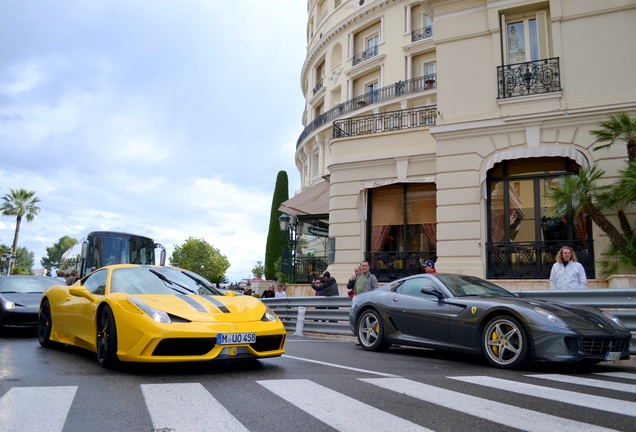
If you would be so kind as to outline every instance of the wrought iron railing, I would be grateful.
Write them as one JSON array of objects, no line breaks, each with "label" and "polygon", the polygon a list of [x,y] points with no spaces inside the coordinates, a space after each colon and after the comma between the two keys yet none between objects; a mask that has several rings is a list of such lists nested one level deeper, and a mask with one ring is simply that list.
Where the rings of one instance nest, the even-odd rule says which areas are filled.
[{"label": "wrought iron railing", "polygon": [[352,66],[353,65],[354,66],[365,61],[378,55],[378,45],[375,45],[362,52],[355,55],[354,54]]},{"label": "wrought iron railing", "polygon": [[369,263],[371,273],[375,275],[379,282],[387,282],[423,272],[421,264],[428,259],[436,260],[436,256],[435,251],[418,251],[410,252],[388,251],[382,251],[380,252],[365,252],[365,258]]},{"label": "wrought iron railing", "polygon": [[323,272],[326,270],[328,265],[326,257],[314,257],[316,256],[309,257],[301,256],[296,258],[294,267],[295,277],[295,282],[300,283],[310,283]]},{"label": "wrought iron railing", "polygon": [[[503,242],[486,244],[487,265],[486,278],[491,279],[548,279],[558,251],[565,244],[561,241],[523,242]],[[578,261],[583,265],[588,279],[595,278],[593,240],[575,240],[567,243],[576,253]]]},{"label": "wrought iron railing", "polygon": [[325,112],[309,123],[300,135],[297,141],[297,148],[303,142],[308,135],[326,123],[351,112],[365,107],[371,104],[377,103],[403,96],[409,94],[427,91],[436,88],[436,73],[415,78],[405,81],[400,81],[388,86],[380,88],[372,92],[351,99]]},{"label": "wrought iron railing", "polygon": [[432,26],[430,26],[412,31],[411,36],[412,42],[414,42],[425,39],[430,38],[433,36],[433,30]]},{"label": "wrought iron railing", "polygon": [[497,67],[498,81],[498,99],[502,99],[520,96],[556,92],[561,91],[559,57],[548,59],[512,64]]},{"label": "wrought iron railing", "polygon": [[401,110],[355,117],[334,121],[333,126],[333,137],[338,138],[371,134],[429,126],[434,125],[436,121],[437,111],[436,105]]},{"label": "wrought iron railing", "polygon": [[321,78],[317,83],[312,90],[312,94],[315,95],[323,86],[323,78]]}]

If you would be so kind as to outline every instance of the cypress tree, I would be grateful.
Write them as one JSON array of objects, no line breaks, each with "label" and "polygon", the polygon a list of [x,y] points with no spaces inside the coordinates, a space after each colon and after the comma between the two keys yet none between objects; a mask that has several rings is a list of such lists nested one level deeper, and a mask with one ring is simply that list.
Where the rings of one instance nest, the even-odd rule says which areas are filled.
[{"label": "cypress tree", "polygon": [[283,214],[278,209],[283,202],[289,199],[289,195],[288,176],[286,171],[279,171],[276,181],[271,207],[269,228],[267,238],[265,256],[265,277],[268,281],[276,279],[276,273],[281,270],[276,268],[276,263],[280,261],[283,247],[288,248],[286,239],[281,234],[279,226],[279,216]]}]

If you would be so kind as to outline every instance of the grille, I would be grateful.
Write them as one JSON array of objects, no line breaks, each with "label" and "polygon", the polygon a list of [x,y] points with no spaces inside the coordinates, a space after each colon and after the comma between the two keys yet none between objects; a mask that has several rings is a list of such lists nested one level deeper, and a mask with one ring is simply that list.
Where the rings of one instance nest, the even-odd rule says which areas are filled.
[{"label": "grille", "polygon": [[583,352],[587,354],[598,355],[604,355],[607,351],[620,352],[626,352],[629,348],[629,338],[584,338],[582,342],[583,346]]},{"label": "grille", "polygon": [[189,338],[183,339],[164,339],[158,344],[153,353],[153,356],[199,356],[204,355],[210,351],[215,346],[215,342],[210,338],[203,338],[199,339],[195,338]]},{"label": "grille", "polygon": [[256,338],[256,342],[249,345],[256,351],[261,352],[267,351],[278,350],[282,347],[284,340],[284,335],[274,335],[272,336],[261,336]]}]

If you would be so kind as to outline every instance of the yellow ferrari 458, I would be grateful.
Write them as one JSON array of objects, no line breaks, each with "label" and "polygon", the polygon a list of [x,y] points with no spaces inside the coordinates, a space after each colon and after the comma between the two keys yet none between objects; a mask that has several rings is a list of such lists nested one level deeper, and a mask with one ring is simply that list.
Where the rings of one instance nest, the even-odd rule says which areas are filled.
[{"label": "yellow ferrari 458", "polygon": [[44,292],[39,308],[38,325],[38,341],[44,347],[53,347],[63,344],[73,345],[96,353],[98,363],[104,367],[111,367],[119,361],[132,362],[177,362],[276,357],[285,353],[284,347],[286,333],[283,325],[273,311],[256,297],[238,295],[229,291],[223,294],[204,278],[190,271],[171,267],[125,264],[104,267],[91,273],[71,286],[54,285]]}]

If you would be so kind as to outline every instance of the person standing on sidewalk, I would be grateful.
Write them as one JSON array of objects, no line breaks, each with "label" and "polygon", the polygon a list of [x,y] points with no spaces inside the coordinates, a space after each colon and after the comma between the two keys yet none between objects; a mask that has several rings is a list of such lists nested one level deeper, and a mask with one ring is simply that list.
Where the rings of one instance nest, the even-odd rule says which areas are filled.
[{"label": "person standing on sidewalk", "polygon": [[357,295],[363,292],[372,291],[378,287],[378,281],[376,277],[370,272],[370,266],[368,261],[362,261],[360,265],[360,272],[354,281],[350,280],[348,284],[348,289],[350,285],[353,287],[354,295]]},{"label": "person standing on sidewalk", "polygon": [[321,295],[318,293],[323,293],[324,296],[338,296],[339,292],[338,285],[335,278],[330,276],[330,272],[326,271],[321,274],[319,279],[316,280],[311,283],[311,287],[316,291],[316,295]]},{"label": "person standing on sidewalk", "polygon": [[556,261],[553,265],[550,276],[550,289],[587,289],[587,280],[585,270],[581,264],[577,260],[575,252],[568,246],[563,246],[556,255]]}]

